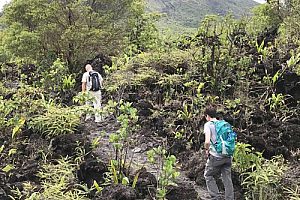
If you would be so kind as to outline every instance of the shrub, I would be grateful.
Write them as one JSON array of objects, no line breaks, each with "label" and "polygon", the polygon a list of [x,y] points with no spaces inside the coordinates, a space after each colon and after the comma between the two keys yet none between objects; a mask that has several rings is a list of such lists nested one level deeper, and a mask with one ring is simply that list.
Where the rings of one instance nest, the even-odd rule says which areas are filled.
[{"label": "shrub", "polygon": [[149,151],[148,150],[147,155],[149,162],[157,167],[157,175],[158,179],[157,190],[157,195],[156,193],[157,198],[161,200],[165,200],[165,197],[167,193],[167,186],[174,185],[176,185],[175,181],[176,179],[180,174],[176,169],[176,157],[173,155],[167,155],[167,151],[161,147],[160,146]]},{"label": "shrub", "polygon": [[300,200],[300,187],[299,185],[295,185],[297,186],[286,188],[284,188],[286,193],[287,193],[289,199],[292,200]]},{"label": "shrub", "polygon": [[248,170],[252,168],[257,165],[261,165],[263,160],[262,153],[258,152],[254,152],[254,148],[249,144],[241,143],[238,142],[236,145],[236,149],[234,153],[234,157],[233,168],[240,173],[244,173]]},{"label": "shrub", "polygon": [[234,162],[233,166],[237,171],[241,173],[242,181],[242,185],[245,186],[247,199],[252,199],[263,200],[272,198],[273,199],[279,199],[281,195],[279,191],[280,187],[279,183],[284,171],[287,169],[284,163],[284,158],[281,156],[275,156],[270,160],[265,159],[262,157],[262,153],[254,152],[254,149],[249,144],[237,143],[236,150],[234,156]]},{"label": "shrub", "polygon": [[85,197],[87,193],[82,190],[77,189],[75,184],[76,178],[73,172],[75,171],[75,165],[69,160],[66,158],[64,159],[56,160],[57,164],[48,163],[44,163],[41,170],[39,171],[38,176],[42,181],[41,184],[41,188],[36,187],[36,186],[29,182],[23,183],[23,191],[18,190],[20,189],[13,190],[13,193],[21,199],[35,200],[36,199],[51,199],[56,200],[60,199],[69,200],[82,200],[89,199]]},{"label": "shrub", "polygon": [[130,173],[124,174],[126,168],[130,169],[130,163],[127,167],[126,164],[128,157],[128,144],[130,140],[128,140],[129,136],[134,132],[136,127],[136,123],[138,119],[137,112],[136,108],[132,107],[132,103],[124,102],[122,100],[118,103],[114,102],[110,102],[107,106],[107,108],[103,108],[108,112],[115,112],[117,115],[117,119],[121,126],[119,130],[114,133],[110,134],[109,138],[109,142],[113,145],[115,153],[115,160],[111,160],[109,169],[108,178],[115,184],[121,183],[126,186],[129,182],[128,176]]},{"label": "shrub", "polygon": [[262,165],[256,165],[252,167],[251,171],[243,173],[243,175],[245,178],[242,184],[248,188],[247,194],[245,195],[251,199],[263,200],[270,199],[281,199],[280,193],[278,192],[280,187],[279,183],[284,171],[286,168],[284,164],[284,160],[282,156],[277,156],[269,160],[264,160]]},{"label": "shrub", "polygon": [[34,117],[29,123],[29,127],[33,130],[38,132],[46,136],[51,138],[62,134],[69,134],[74,133],[77,127],[80,123],[80,116],[78,112],[74,109],[70,107],[66,108],[65,108],[50,106],[45,113],[45,114]]},{"label": "shrub", "polygon": [[0,128],[4,134],[13,132],[13,137],[16,136],[16,133],[20,133],[23,126],[27,120],[36,115],[43,113],[46,105],[44,97],[40,89],[24,85],[17,89],[8,88],[3,91],[0,85],[0,93],[6,98],[0,97],[0,111],[1,109],[0,118]]}]

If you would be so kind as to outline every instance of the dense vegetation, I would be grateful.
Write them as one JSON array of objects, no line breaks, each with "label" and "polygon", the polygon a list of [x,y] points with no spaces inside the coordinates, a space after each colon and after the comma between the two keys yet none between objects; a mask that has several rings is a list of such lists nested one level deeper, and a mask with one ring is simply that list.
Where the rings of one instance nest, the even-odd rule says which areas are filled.
[{"label": "dense vegetation", "polygon": [[[161,35],[155,25],[160,16],[145,12],[145,2],[141,0],[77,0],[73,1],[51,0],[14,0],[5,7],[1,17],[0,44],[1,83],[0,88],[0,199],[125,199],[205,199],[205,185],[203,175],[205,160],[201,150],[204,141],[203,130],[203,110],[207,104],[213,103],[218,106],[219,115],[231,123],[238,134],[238,143],[234,157],[233,176],[236,199],[300,199],[299,177],[300,111],[300,0],[272,1],[255,8],[251,17],[236,19],[231,16],[208,16],[200,24],[196,32],[188,35]],[[91,63],[105,78],[102,109],[95,111],[83,103],[91,97],[80,91],[81,74],[86,63]],[[83,120],[86,113],[100,112],[104,118],[103,123],[97,125]]]}]

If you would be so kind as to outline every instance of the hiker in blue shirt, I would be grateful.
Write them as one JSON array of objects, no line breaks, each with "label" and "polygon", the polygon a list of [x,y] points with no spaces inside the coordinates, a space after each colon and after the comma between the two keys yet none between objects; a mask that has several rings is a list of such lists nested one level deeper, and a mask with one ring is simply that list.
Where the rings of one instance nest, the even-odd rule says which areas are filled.
[{"label": "hiker in blue shirt", "polygon": [[[217,136],[216,125],[215,125],[219,120],[216,119],[217,115],[216,108],[212,106],[210,106],[205,109],[204,114],[207,121],[204,126],[205,140],[204,146],[207,159],[204,175],[206,182],[207,188],[210,195],[213,200],[221,199],[219,190],[215,180],[214,176],[220,172],[221,172],[222,180],[225,190],[225,200],[234,200],[234,191],[231,176],[232,156],[221,153],[217,151],[217,147],[215,145],[217,140]],[[228,123],[224,121],[223,122]]]},{"label": "hiker in blue shirt", "polygon": [[[90,102],[86,102],[86,104],[90,105],[94,105],[93,106],[95,110],[95,122],[101,122],[102,119],[100,113],[99,115],[99,110],[101,107],[101,91],[100,89],[102,88],[103,80],[102,76],[97,72],[93,70],[92,66],[89,64],[88,63],[85,67],[86,71],[83,75],[82,78],[82,92],[88,92],[93,98],[94,99]],[[85,119],[86,120],[90,119],[92,115],[88,114]]]}]

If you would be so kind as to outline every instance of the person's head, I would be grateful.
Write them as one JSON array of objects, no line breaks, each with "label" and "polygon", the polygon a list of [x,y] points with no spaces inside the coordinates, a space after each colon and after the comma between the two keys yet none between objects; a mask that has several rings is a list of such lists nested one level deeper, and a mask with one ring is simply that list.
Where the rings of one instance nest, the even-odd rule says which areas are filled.
[{"label": "person's head", "polygon": [[212,118],[216,118],[217,116],[217,112],[215,106],[211,105],[210,105],[206,107],[204,111],[204,114],[207,121],[210,121]]},{"label": "person's head", "polygon": [[88,63],[85,67],[86,71],[89,72],[93,70],[92,66],[89,64]]}]

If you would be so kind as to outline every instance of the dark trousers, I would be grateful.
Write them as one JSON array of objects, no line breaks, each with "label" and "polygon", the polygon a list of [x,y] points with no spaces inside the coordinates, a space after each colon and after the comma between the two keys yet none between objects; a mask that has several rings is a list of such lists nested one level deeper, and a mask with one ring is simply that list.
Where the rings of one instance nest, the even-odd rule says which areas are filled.
[{"label": "dark trousers", "polygon": [[220,172],[221,172],[222,180],[225,190],[225,200],[234,200],[234,193],[231,175],[232,158],[230,157],[223,157],[221,158],[210,155],[207,161],[204,174],[208,191],[212,198],[214,200],[220,199],[218,186],[217,185],[214,177],[213,176]]}]

